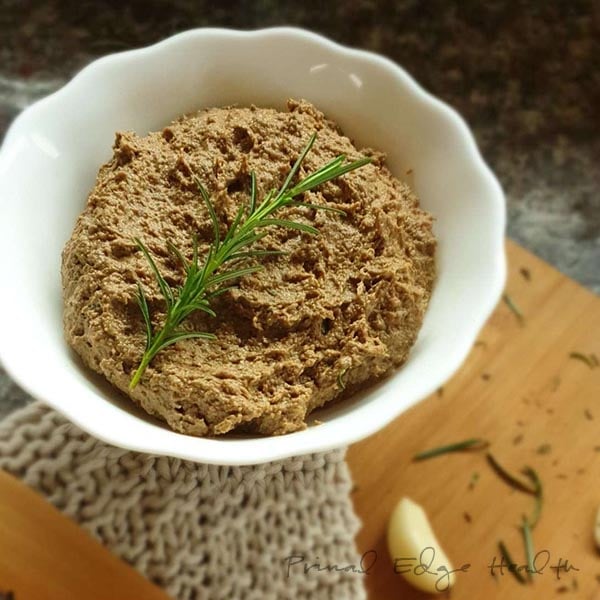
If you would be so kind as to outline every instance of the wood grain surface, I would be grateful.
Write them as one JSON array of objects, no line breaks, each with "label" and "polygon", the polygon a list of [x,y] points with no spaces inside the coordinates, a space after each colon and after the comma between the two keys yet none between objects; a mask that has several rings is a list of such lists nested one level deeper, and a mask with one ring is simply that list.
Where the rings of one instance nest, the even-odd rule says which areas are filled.
[{"label": "wood grain surface", "polygon": [[[425,507],[434,528],[454,567],[471,564],[467,571],[459,574],[451,594],[452,600],[498,600],[567,598],[600,600],[600,555],[593,542],[593,526],[600,499],[600,367],[592,368],[569,354],[575,352],[600,356],[600,299],[510,241],[507,248],[509,263],[508,293],[524,314],[522,324],[504,302],[500,302],[462,368],[439,392],[408,411],[379,433],[349,448],[348,460],[356,485],[352,498],[363,525],[357,540],[360,551],[377,550],[377,561],[365,577],[370,600],[415,599],[428,597],[410,588],[395,572],[385,544],[386,523],[393,506],[404,495]],[[417,451],[473,437],[484,437],[490,441],[492,452],[506,467],[517,473],[527,464],[537,470],[543,482],[545,498],[541,520],[533,533],[534,549],[540,553],[535,565],[543,572],[533,575],[531,584],[520,585],[506,569],[491,574],[492,560],[499,562],[498,541],[504,540],[516,564],[525,563],[523,542],[517,526],[533,506],[532,497],[512,489],[490,469],[483,452],[451,454],[419,462],[411,461]],[[565,561],[577,569],[565,569]]]},{"label": "wood grain surface", "polygon": [[4,471],[0,471],[0,599],[12,591],[14,600],[169,600],[167,595],[109,552],[82,529],[30,489]]}]

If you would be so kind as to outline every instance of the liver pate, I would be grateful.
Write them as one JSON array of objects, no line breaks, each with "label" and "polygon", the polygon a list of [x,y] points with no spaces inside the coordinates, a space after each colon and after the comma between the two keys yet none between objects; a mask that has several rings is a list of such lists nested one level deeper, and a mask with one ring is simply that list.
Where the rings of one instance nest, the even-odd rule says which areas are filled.
[{"label": "liver pate", "polygon": [[[287,113],[265,108],[212,108],[182,117],[163,130],[141,138],[133,133],[117,133],[112,160],[103,166],[63,253],[64,328],[67,340],[88,367],[100,373],[146,411],[162,419],[176,431],[194,435],[216,435],[236,430],[267,434],[282,434],[304,428],[307,415],[313,410],[404,363],[421,325],[435,277],[432,221],[408,186],[394,178],[385,166],[383,155],[368,149],[360,150],[311,104],[289,100]],[[143,240],[171,285],[181,284],[184,275],[180,263],[166,250],[168,240],[190,257],[194,232],[199,233],[201,257],[213,237],[209,216],[193,181],[195,174],[212,196],[223,231],[232,222],[239,204],[248,202],[251,170],[256,172],[259,196],[282,183],[306,142],[316,130],[318,138],[301,167],[301,177],[344,152],[351,161],[370,154],[374,162],[305,194],[304,201],[342,209],[347,215],[290,206],[276,215],[312,224],[320,230],[318,237],[298,231],[271,227],[259,247],[287,251],[287,255],[260,258],[265,270],[238,280],[236,287],[211,301],[217,318],[196,311],[188,321],[189,328],[216,333],[217,341],[184,340],[158,353],[133,392],[127,386],[144,350],[145,332],[135,293],[138,280],[146,291],[155,324],[160,324],[165,309],[151,271],[132,238]]]}]

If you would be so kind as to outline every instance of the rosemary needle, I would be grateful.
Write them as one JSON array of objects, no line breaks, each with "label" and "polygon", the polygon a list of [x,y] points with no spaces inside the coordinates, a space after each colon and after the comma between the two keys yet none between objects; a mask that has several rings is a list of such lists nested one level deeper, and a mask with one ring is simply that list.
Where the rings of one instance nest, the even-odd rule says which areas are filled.
[{"label": "rosemary needle", "polygon": [[540,518],[543,504],[543,486],[538,474],[532,467],[525,467],[522,471],[530,480],[532,482],[533,490],[535,497],[535,503],[532,515],[528,522],[532,530],[536,526]]},{"label": "rosemary needle", "polygon": [[[295,198],[326,182],[366,165],[372,160],[368,157],[347,163],[345,155],[341,155],[307,176],[292,186],[292,182],[306,156],[312,147],[316,138],[316,132],[310,138],[279,190],[271,189],[260,202],[257,197],[256,173],[251,173],[250,199],[247,206],[241,205],[228,231],[223,236],[212,200],[199,180],[195,179],[198,190],[208,211],[212,225],[213,237],[203,264],[199,262],[197,236],[193,241],[193,257],[188,261],[179,250],[171,244],[167,244],[169,249],[185,267],[185,280],[181,286],[172,288],[160,272],[149,251],[140,239],[133,239],[146,259],[155,278],[166,306],[166,314],[160,327],[154,328],[148,302],[141,284],[137,285],[137,302],[145,325],[146,343],[140,362],[130,381],[129,388],[133,390],[156,355],[170,345],[186,339],[216,339],[212,333],[183,330],[180,325],[193,313],[198,310],[216,316],[210,304],[211,299],[229,289],[234,280],[261,270],[260,264],[245,265],[244,260],[270,255],[281,255],[280,251],[248,250],[249,246],[266,236],[262,229],[274,226],[297,230],[314,235],[319,233],[317,229],[305,223],[274,217],[275,212],[286,206],[297,206],[345,213],[331,207],[298,202]],[[223,268],[226,262],[229,268]]]},{"label": "rosemary needle", "polygon": [[345,376],[350,367],[346,367],[340,371],[337,376],[337,380],[338,388],[341,390],[345,390],[346,387]]},{"label": "rosemary needle", "polygon": [[523,536],[525,551],[527,566],[527,570],[529,579],[531,579],[533,574],[535,571],[533,541],[531,531],[532,528],[529,523],[527,518],[524,515],[523,519],[523,523],[521,528]]},{"label": "rosemary needle", "polygon": [[503,467],[491,453],[487,453],[487,459],[489,464],[499,477],[512,487],[521,491],[535,496],[537,492],[535,487],[531,487],[517,476],[513,475]]},{"label": "rosemary needle", "polygon": [[578,360],[584,363],[591,369],[595,368],[598,364],[598,358],[593,354],[587,355],[580,352],[570,352],[569,357],[573,359]]},{"label": "rosemary needle", "polygon": [[486,440],[479,438],[473,438],[458,443],[450,444],[434,448],[420,452],[413,457],[414,461],[424,460],[448,453],[470,450],[481,450],[486,448],[490,445]]},{"label": "rosemary needle", "polygon": [[513,313],[521,325],[523,325],[525,320],[523,313],[517,305],[509,294],[504,293],[502,297],[503,301],[505,302],[508,307]]},{"label": "rosemary needle", "polygon": [[506,546],[503,541],[499,541],[498,546],[500,553],[504,560],[507,564],[508,569],[514,576],[517,581],[522,584],[526,584],[527,581],[519,569],[518,565],[513,561],[511,556]]}]

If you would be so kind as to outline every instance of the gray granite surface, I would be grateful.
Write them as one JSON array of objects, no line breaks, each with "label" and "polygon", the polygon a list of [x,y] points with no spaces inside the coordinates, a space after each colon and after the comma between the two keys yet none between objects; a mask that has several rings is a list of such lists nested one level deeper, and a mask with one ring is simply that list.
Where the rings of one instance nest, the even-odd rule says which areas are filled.
[{"label": "gray granite surface", "polygon": [[[600,3],[592,1],[461,1],[359,0],[336,2],[257,0],[210,2],[203,0],[148,0],[91,2],[83,0],[44,1],[0,0],[0,136],[17,113],[30,103],[58,88],[88,62],[107,53],[146,45],[183,30],[206,25],[248,29],[285,24],[310,28],[342,43],[379,52],[400,63],[427,88],[459,110],[472,127],[484,155],[501,180],[508,198],[508,235],[594,291],[600,291]],[[0,417],[26,402],[28,398],[0,369]]]}]

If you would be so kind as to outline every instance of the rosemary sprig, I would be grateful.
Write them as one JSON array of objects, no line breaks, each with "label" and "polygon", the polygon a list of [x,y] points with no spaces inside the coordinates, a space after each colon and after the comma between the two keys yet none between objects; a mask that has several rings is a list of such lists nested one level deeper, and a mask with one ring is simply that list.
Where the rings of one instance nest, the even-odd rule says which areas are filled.
[{"label": "rosemary sprig", "polygon": [[[372,160],[367,157],[351,162],[346,162],[346,155],[341,155],[307,176],[291,187],[292,181],[316,139],[316,132],[304,148],[279,190],[271,189],[262,200],[258,202],[255,172],[251,173],[250,201],[247,206],[241,205],[228,231],[222,234],[214,206],[201,182],[196,178],[196,185],[209,213],[213,231],[213,238],[203,264],[199,263],[197,235],[193,240],[193,257],[188,261],[179,250],[171,244],[167,244],[171,252],[176,255],[185,268],[185,279],[182,285],[173,289],[161,274],[155,262],[143,242],[135,237],[135,242],[145,257],[154,275],[166,306],[166,315],[160,327],[155,329],[152,323],[149,307],[143,288],[138,283],[137,300],[145,325],[146,345],[141,360],[131,379],[129,389],[135,389],[146,369],[157,354],[170,345],[183,340],[195,338],[209,340],[216,338],[212,333],[188,331],[181,328],[182,322],[197,310],[216,316],[210,305],[210,299],[230,289],[235,280],[258,271],[262,268],[259,264],[241,265],[239,261],[271,255],[281,255],[280,251],[248,250],[250,246],[262,239],[267,234],[260,229],[274,226],[297,230],[314,235],[319,234],[318,230],[310,225],[286,219],[274,218],[273,213],[286,206],[298,206],[344,213],[332,207],[299,202],[294,199],[322,184],[363,166]],[[235,265],[228,269],[224,267],[225,263]]]},{"label": "rosemary sprig", "polygon": [[483,450],[489,446],[489,442],[480,438],[473,438],[461,442],[445,445],[420,452],[413,457],[413,461],[418,461],[428,459],[448,453],[464,451],[469,450],[473,451],[478,450]]}]

